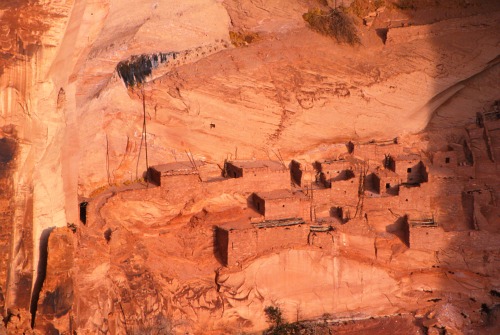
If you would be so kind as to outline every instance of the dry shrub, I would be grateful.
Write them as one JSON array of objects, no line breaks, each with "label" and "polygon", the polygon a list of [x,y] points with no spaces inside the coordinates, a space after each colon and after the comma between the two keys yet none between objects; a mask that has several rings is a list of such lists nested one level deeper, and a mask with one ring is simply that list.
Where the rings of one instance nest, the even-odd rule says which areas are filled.
[{"label": "dry shrub", "polygon": [[354,21],[345,13],[336,9],[332,9],[328,11],[325,11],[317,9],[313,9],[304,14],[303,15],[304,20],[307,21],[312,29],[322,34],[333,37],[340,43],[347,43],[351,45],[360,44],[360,40]]},{"label": "dry shrub", "polygon": [[257,33],[247,32],[240,32],[230,31],[229,34],[231,42],[235,47],[239,47],[246,46],[254,42],[259,39],[259,35]]},{"label": "dry shrub", "polygon": [[355,15],[361,18],[376,10],[381,7],[386,5],[386,1],[384,0],[354,0],[351,4],[348,9],[351,12]]}]

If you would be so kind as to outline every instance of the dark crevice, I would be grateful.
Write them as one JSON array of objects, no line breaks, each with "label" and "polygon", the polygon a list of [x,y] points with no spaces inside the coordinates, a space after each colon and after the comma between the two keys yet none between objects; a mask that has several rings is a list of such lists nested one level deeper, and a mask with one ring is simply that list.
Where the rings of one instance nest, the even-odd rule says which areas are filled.
[{"label": "dark crevice", "polygon": [[500,292],[496,290],[490,290],[490,295],[491,295],[495,297],[500,297]]},{"label": "dark crevice", "polygon": [[178,52],[171,52],[167,53],[147,54],[133,56],[127,60],[119,62],[116,67],[116,71],[127,87],[131,87],[145,82],[147,77],[151,75],[153,69],[157,68],[159,64],[167,63],[171,58],[175,60],[178,56]]},{"label": "dark crevice", "polygon": [[105,240],[109,243],[111,239],[113,231],[112,232],[111,228],[109,228],[104,232],[104,236]]},{"label": "dark crevice", "polygon": [[87,210],[88,202],[81,202],[79,205],[79,211],[80,221],[85,225],[87,221]]},{"label": "dark crevice", "polygon": [[50,234],[56,227],[51,227],[44,230],[43,231],[40,237],[39,252],[39,258],[37,270],[37,277],[34,285],[32,294],[31,299],[30,310],[31,316],[31,327],[34,328],[39,299],[40,295],[46,275],[48,256],[48,242]]}]

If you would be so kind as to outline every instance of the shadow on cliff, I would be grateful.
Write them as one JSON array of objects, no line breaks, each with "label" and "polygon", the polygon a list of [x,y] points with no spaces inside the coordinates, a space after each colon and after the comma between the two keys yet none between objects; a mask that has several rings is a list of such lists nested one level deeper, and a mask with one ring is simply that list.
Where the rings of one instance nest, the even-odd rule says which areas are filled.
[{"label": "shadow on cliff", "polygon": [[[500,63],[494,58],[469,78],[459,78],[455,85],[443,89],[443,83],[438,76],[433,84],[435,100],[446,98],[438,103],[421,135],[422,139],[428,141],[427,148],[423,153],[426,157],[431,193],[429,197],[430,212],[419,214],[431,218],[436,223],[436,228],[417,228],[428,230],[428,239],[424,248],[433,264],[431,268],[420,270],[428,275],[430,280],[425,284],[433,298],[426,301],[433,304],[427,308],[431,311],[424,316],[424,324],[428,330],[441,334],[459,332],[497,333],[499,326],[500,299],[495,294],[500,284],[498,268],[500,268],[499,255],[495,240],[499,241],[500,235],[493,236],[483,228],[500,225],[500,219],[488,219],[482,214],[484,208],[500,213],[498,205],[495,200],[499,193],[500,182],[498,165],[492,159],[490,151],[495,151],[485,126],[481,127],[477,119],[477,113],[490,109],[495,100],[500,98],[498,94],[499,84],[496,73],[500,73]],[[448,42],[442,45],[443,38],[453,38],[454,35],[429,38],[431,47],[435,54],[436,68],[447,67],[446,60],[441,59]],[[500,10],[499,2],[485,0],[478,12],[486,13],[486,8]],[[468,48],[479,43],[470,39]],[[496,89],[483,89],[487,85],[496,85]],[[461,3],[457,7],[464,6],[462,11],[468,11],[468,6]],[[410,235],[408,247],[412,248]]]},{"label": "shadow on cliff", "polygon": [[37,267],[37,276],[33,287],[31,300],[30,311],[32,316],[31,321],[31,327],[34,328],[35,324],[36,316],[40,294],[46,277],[48,254],[48,243],[49,237],[51,233],[56,227],[51,227],[42,231],[40,238],[39,251],[39,261]]}]

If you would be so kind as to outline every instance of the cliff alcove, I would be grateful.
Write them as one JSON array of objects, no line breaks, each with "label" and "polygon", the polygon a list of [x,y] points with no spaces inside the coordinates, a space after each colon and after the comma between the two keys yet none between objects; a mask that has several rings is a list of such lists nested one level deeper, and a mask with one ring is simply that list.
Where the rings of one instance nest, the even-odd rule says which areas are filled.
[{"label": "cliff alcove", "polygon": [[496,1],[361,0],[337,1],[298,0],[74,1],[32,1],[0,3],[0,314],[0,334],[76,333],[81,334],[234,334],[262,332],[270,327],[265,310],[280,311],[280,324],[300,333],[384,334],[499,333],[500,188],[499,33],[500,3]]}]

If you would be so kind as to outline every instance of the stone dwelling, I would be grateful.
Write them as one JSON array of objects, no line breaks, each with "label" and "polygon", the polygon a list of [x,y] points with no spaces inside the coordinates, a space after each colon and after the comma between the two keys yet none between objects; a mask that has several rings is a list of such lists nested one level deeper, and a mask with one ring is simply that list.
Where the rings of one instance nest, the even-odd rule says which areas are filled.
[{"label": "stone dwelling", "polygon": [[422,183],[427,182],[428,179],[427,174],[427,169],[421,159],[420,155],[416,154],[409,154],[405,155],[400,155],[395,158],[395,165],[394,172],[402,179],[402,183],[410,184],[414,184],[414,185]]},{"label": "stone dwelling", "polygon": [[378,169],[372,173],[370,180],[371,183],[370,188],[372,191],[382,196],[387,195],[395,196],[399,194],[399,189],[401,182],[400,176],[394,172],[388,169]]},{"label": "stone dwelling", "polygon": [[[250,191],[257,191],[263,189],[267,189],[271,190],[276,189],[290,189],[291,185],[291,181],[290,172],[286,165],[276,161],[266,160],[258,160],[254,161],[244,160],[239,160],[237,161],[230,161],[225,163],[225,174],[227,178],[233,178],[237,179],[242,178],[248,186]],[[252,184],[256,187],[252,190]]]},{"label": "stone dwelling", "polygon": [[444,151],[439,151],[434,153],[432,162],[434,167],[446,168],[454,170],[456,170],[456,169],[458,165],[458,156],[456,151],[449,147],[448,146],[448,150]]},{"label": "stone dwelling", "polygon": [[247,222],[243,223],[239,222],[219,225],[215,229],[215,237],[217,248],[221,262],[226,266],[236,265],[237,263],[276,248],[283,248],[295,245],[303,245],[307,244],[308,236],[310,229],[302,219],[290,219],[288,220],[270,220],[255,224]]},{"label": "stone dwelling", "polygon": [[[347,161],[343,159],[337,160],[327,160],[320,162],[318,161],[314,164],[316,168],[317,173],[321,175],[320,180],[325,183],[329,183],[332,181],[336,181],[347,180],[354,177],[351,164]],[[324,186],[329,187],[329,184]]]},{"label": "stone dwelling", "polygon": [[265,217],[265,220],[272,220],[294,218],[300,218],[310,222],[310,209],[311,203],[309,198],[303,193],[299,191],[297,192],[293,192],[287,189],[281,189],[268,192],[259,192],[252,195],[253,204],[256,210]]},{"label": "stone dwelling", "polygon": [[151,182],[167,189],[183,189],[192,185],[199,184],[201,181],[198,168],[205,164],[203,161],[182,161],[180,162],[174,162],[153,166],[148,169],[148,177]]}]

